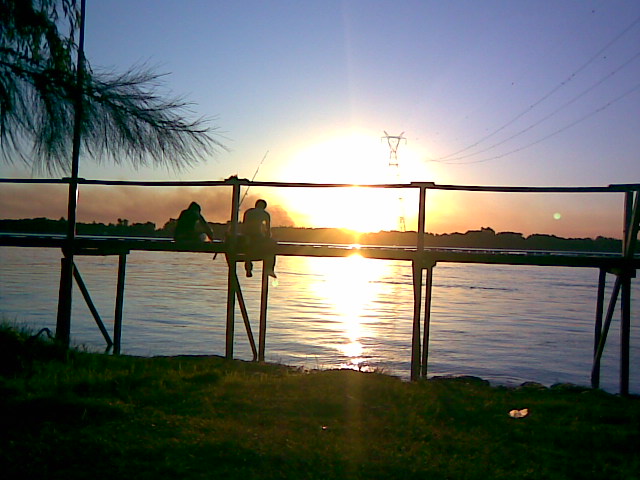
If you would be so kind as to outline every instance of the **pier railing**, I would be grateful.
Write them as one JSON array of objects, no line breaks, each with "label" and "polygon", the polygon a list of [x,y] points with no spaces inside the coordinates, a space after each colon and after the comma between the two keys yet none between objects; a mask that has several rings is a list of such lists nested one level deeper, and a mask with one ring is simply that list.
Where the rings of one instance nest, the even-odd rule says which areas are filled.
[{"label": "pier railing", "polygon": [[[635,254],[640,220],[640,184],[621,184],[597,187],[531,187],[446,185],[429,182],[414,182],[406,184],[377,184],[367,185],[252,181],[232,177],[222,181],[134,181],[73,179],[79,185],[166,187],[231,187],[230,235],[228,241],[186,247],[167,240],[120,239],[113,242],[98,238],[58,237],[38,238],[15,235],[1,235],[0,245],[60,247],[63,253],[60,294],[56,338],[68,344],[70,332],[70,283],[74,277],[108,344],[114,343],[114,352],[119,353],[122,318],[126,256],[132,250],[217,252],[225,254],[229,264],[226,325],[226,357],[233,358],[236,299],[238,300],[255,359],[264,360],[266,335],[269,278],[263,270],[261,297],[259,343],[256,349],[236,270],[236,264],[247,256],[235,241],[238,230],[241,189],[253,187],[296,188],[337,188],[360,187],[376,189],[418,189],[418,224],[415,248],[405,249],[362,246],[357,252],[366,257],[407,260],[412,262],[414,300],[411,351],[411,376],[413,380],[427,376],[433,267],[440,262],[497,263],[520,265],[556,265],[598,268],[600,272],[596,302],[593,366],[591,377],[593,387],[599,387],[600,363],[617,303],[620,299],[621,322],[620,327],[620,392],[625,395],[629,392],[629,367],[631,303],[631,279],[635,277],[640,260]],[[431,190],[506,193],[619,193],[624,195],[624,219],[620,255],[577,254],[565,255],[554,252],[520,252],[516,254],[485,249],[481,251],[463,250],[444,251],[425,247],[427,192]],[[92,304],[89,294],[73,261],[73,253],[82,254],[120,255],[113,341],[109,336]],[[275,247],[275,255],[326,256],[347,256],[353,253],[349,248],[330,248],[317,245],[282,244]],[[71,184],[72,179],[5,179],[1,183],[30,184]],[[605,315],[604,300],[607,273],[616,277]],[[422,312],[424,291],[424,318]]]}]

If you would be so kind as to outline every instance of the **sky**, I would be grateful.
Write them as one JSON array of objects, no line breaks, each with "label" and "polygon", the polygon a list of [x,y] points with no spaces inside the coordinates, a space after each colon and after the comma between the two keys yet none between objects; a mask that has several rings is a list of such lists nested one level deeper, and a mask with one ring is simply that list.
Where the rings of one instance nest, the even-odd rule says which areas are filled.
[{"label": "sky", "polygon": [[[438,184],[498,186],[602,186],[640,182],[640,0],[597,0],[424,0],[222,1],[200,0],[87,0],[86,54],[93,67],[124,71],[133,65],[146,65],[165,75],[160,91],[192,101],[193,116],[208,118],[229,150],[203,160],[197,167],[177,173],[172,170],[101,165],[83,155],[79,175],[92,179],[143,180],[221,180],[233,175],[262,181],[367,184],[426,181]],[[622,236],[622,194],[502,194],[428,191],[426,231],[444,233],[489,227],[502,231],[554,234],[567,237]],[[398,229],[403,218],[407,229],[416,229],[417,199],[416,190],[250,188],[241,208],[245,209],[261,196],[267,200],[276,225],[343,227],[375,231]],[[230,210],[230,189],[81,187],[78,220],[113,222],[118,218],[162,224],[193,200],[200,202],[209,221],[227,221]],[[66,216],[65,189],[58,186],[1,185],[0,190],[0,217],[13,218]],[[37,178],[43,175],[20,165],[0,165],[0,178]],[[402,136],[393,161],[386,136]]]}]

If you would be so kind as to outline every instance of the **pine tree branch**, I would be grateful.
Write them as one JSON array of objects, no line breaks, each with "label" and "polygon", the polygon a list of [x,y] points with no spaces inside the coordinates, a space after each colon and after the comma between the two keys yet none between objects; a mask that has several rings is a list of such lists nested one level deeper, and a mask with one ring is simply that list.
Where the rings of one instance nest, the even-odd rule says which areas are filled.
[{"label": "pine tree branch", "polygon": [[[122,74],[107,72],[94,73],[87,61],[83,86],[78,87],[73,55],[77,48],[74,42],[79,16],[76,0],[0,0],[0,158],[7,162],[23,161],[34,169],[53,173],[68,173],[71,156],[74,118],[74,103],[78,88],[82,88],[83,107],[82,142],[84,151],[99,161],[110,161],[116,164],[130,163],[134,168],[151,165],[180,170],[202,161],[226,148],[222,143],[216,129],[210,126],[210,120],[202,117],[192,120],[191,104],[179,98],[167,98],[156,93],[162,76],[145,67],[134,67]],[[66,37],[59,32],[58,26],[61,16],[68,20],[70,32]]]}]

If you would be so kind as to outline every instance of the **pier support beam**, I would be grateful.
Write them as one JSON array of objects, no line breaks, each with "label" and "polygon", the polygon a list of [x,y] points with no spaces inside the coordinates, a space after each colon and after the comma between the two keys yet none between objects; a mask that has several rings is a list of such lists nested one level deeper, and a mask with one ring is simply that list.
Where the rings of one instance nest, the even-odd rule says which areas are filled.
[{"label": "pier support beam", "polygon": [[70,342],[70,333],[74,261],[76,230],[80,150],[81,146],[82,124],[84,113],[83,89],[85,72],[84,41],[85,33],[86,0],[80,0],[79,34],[77,60],[74,106],[74,119],[71,166],[71,176],[69,180],[68,198],[67,235],[66,244],[63,250],[63,256],[60,280],[56,330],[56,340],[68,347]]},{"label": "pier support beam", "polygon": [[620,340],[620,393],[625,396],[629,394],[630,335],[631,295],[631,279],[635,277],[635,270],[632,264],[635,255],[637,242],[638,233],[640,228],[640,191],[631,191],[625,193],[625,216],[623,248],[624,261],[623,271],[619,278],[621,277],[621,317]]},{"label": "pier support beam", "polygon": [[254,362],[257,358],[257,352],[253,334],[252,331],[249,317],[248,312],[237,274],[236,273],[234,280],[234,286],[238,302],[240,308],[248,338],[252,352],[253,357],[252,359]]},{"label": "pier support beam", "polygon": [[425,215],[426,209],[426,194],[427,184],[419,184],[419,201],[418,224],[416,250],[415,256],[412,261],[414,305],[413,314],[412,340],[411,357],[411,380],[414,381],[419,379],[423,370],[426,370],[426,364],[423,364],[423,359],[421,353],[420,327],[421,317],[422,291],[423,269],[424,261],[423,257],[424,253]]},{"label": "pier support beam", "polygon": [[80,290],[91,313],[107,344],[108,349],[113,346],[113,342],[109,335],[109,334],[91,298],[89,291],[84,282],[76,265],[74,263],[73,275]]},{"label": "pier support beam", "polygon": [[413,319],[412,336],[411,359],[411,380],[414,381],[420,377],[421,369],[421,356],[420,333],[421,308],[422,298],[421,300],[422,288],[422,268],[418,261],[412,261],[413,277],[413,288],[414,302]]},{"label": "pier support beam", "polygon": [[233,359],[234,341],[235,306],[236,288],[234,278],[237,275],[236,270],[236,263],[235,255],[228,255],[228,267],[229,265],[228,278],[227,306],[226,323],[225,350],[225,357],[228,359]]},{"label": "pier support beam", "polygon": [[427,376],[428,365],[429,347],[430,326],[431,312],[431,301],[433,277],[433,266],[428,266],[426,269],[425,296],[424,313],[423,338],[422,354],[421,377],[426,378]]},{"label": "pier support beam", "polygon": [[607,339],[608,333],[615,309],[620,289],[620,279],[619,275],[616,279],[610,299],[608,309],[601,330],[596,333],[596,337],[598,338],[598,343],[595,351],[591,377],[592,387],[597,389],[599,386],[600,372],[600,365],[601,359]]},{"label": "pier support beam", "polygon": [[113,341],[114,349],[113,354],[120,354],[121,350],[122,323],[124,304],[125,280],[127,254],[123,253],[119,255],[119,260],[116,295],[116,300],[114,318],[114,336]]},{"label": "pier support beam", "polygon": [[269,286],[269,276],[265,266],[265,261],[263,261],[262,276],[260,309],[259,328],[258,361],[263,362],[265,361],[266,333],[267,314]]},{"label": "pier support beam", "polygon": [[227,256],[228,270],[228,282],[226,324],[226,340],[225,357],[233,360],[234,340],[235,306],[237,275],[236,269],[237,261],[237,245],[238,225],[240,201],[240,185],[237,178],[230,179],[233,188],[232,195],[231,224],[230,223],[231,230],[228,239],[229,244]]},{"label": "pier support beam", "polygon": [[65,255],[61,260],[61,269],[59,289],[56,331],[55,335],[56,341],[68,347],[70,343],[71,317],[73,282],[74,261],[73,256],[69,256]]},{"label": "pier support beam", "polygon": [[600,358],[598,353],[603,330],[603,319],[604,299],[606,283],[606,269],[600,268],[599,274],[598,289],[596,307],[596,313],[594,339],[594,349],[593,351],[594,361],[591,374],[591,384],[592,388],[599,388],[600,376]]},{"label": "pier support beam", "polygon": [[629,396],[630,354],[631,280],[636,274],[633,264],[640,225],[640,191],[632,191],[625,194],[623,249],[623,259],[622,266],[611,271],[616,275],[616,279],[611,296],[607,313],[603,325],[602,318],[603,299],[606,273],[601,270],[599,282],[596,315],[596,325],[594,358],[591,377],[592,388],[598,388],[600,379],[600,363],[618,297],[620,296],[621,307],[620,342],[620,372],[619,385],[620,395]]},{"label": "pier support beam", "polygon": [[630,320],[631,276],[625,275],[621,283],[621,317],[620,340],[620,394],[625,396],[629,395],[630,353]]}]

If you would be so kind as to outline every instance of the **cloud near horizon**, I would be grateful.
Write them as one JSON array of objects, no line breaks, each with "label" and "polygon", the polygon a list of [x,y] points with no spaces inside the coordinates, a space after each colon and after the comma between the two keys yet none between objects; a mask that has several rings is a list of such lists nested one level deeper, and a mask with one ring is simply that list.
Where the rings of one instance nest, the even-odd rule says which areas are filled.
[{"label": "cloud near horizon", "polygon": [[[451,233],[490,227],[497,232],[510,231],[528,235],[536,233],[550,234],[565,237],[595,237],[599,235],[622,238],[622,204],[620,196],[553,195],[547,196],[442,192],[439,196],[429,194],[426,231],[436,233]],[[231,187],[178,187],[90,186],[80,186],[78,209],[78,222],[116,223],[118,219],[128,219],[130,223],[154,222],[159,229],[171,218],[177,218],[180,212],[192,201],[199,202],[206,220],[222,224],[229,220],[231,211]],[[67,185],[3,184],[0,190],[0,218],[32,218],[43,217],[56,219],[67,216]],[[317,202],[307,205],[288,201],[270,194],[265,196],[274,226],[330,227],[303,221],[306,207],[315,208]],[[253,206],[262,195],[256,190],[247,195],[242,204],[240,218],[245,210]],[[414,204],[407,202],[408,230],[415,230],[416,220],[409,211]],[[341,213],[351,211],[343,204]],[[354,208],[354,216],[359,211]]]},{"label": "cloud near horizon", "polygon": [[[162,187],[151,188],[147,187],[80,186],[78,204],[78,222],[116,223],[118,219],[128,219],[130,223],[142,223],[151,221],[160,229],[170,218],[177,218],[181,211],[193,200],[201,205],[203,214],[208,221],[222,223],[229,221],[231,210],[231,187],[208,188],[204,187],[182,187],[178,188]],[[64,185],[41,185],[5,184],[0,191],[0,217],[17,219],[43,217],[56,219],[67,216],[67,199],[68,187]],[[268,208],[274,226],[284,225],[291,226],[295,223],[282,206],[270,204]],[[241,213],[255,203],[257,196],[248,195],[242,204]]]}]

